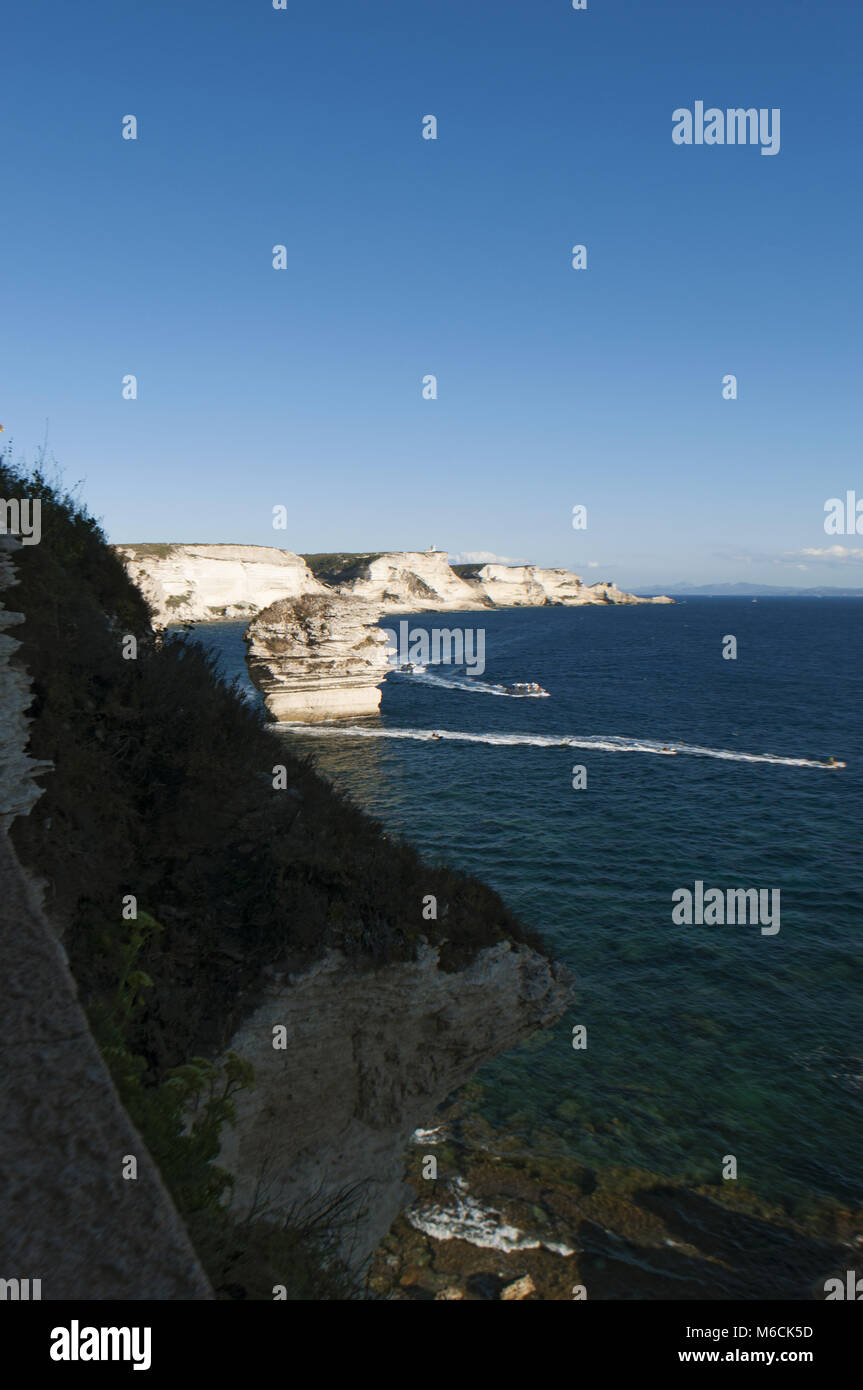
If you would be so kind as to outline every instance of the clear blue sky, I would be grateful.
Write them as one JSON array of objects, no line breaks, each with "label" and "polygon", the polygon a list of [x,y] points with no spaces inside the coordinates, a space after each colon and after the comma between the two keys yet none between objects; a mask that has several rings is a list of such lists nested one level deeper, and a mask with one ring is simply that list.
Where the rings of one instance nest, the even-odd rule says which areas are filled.
[{"label": "clear blue sky", "polygon": [[[114,540],[204,540],[275,544],[300,551],[438,547],[562,565],[629,586],[685,580],[863,584],[862,538],[825,536],[823,502],[854,487],[861,496],[861,5],[794,0],[590,0],[584,13],[562,0],[293,0],[280,12],[267,0],[89,0],[86,5],[49,1],[11,7],[3,22],[0,418],[19,455],[31,461],[45,433],[67,482],[84,479],[84,496]],[[781,109],[781,150],[673,145],[671,111],[695,104]],[[572,244],[588,245],[588,270],[570,268]],[[573,504],[588,506],[588,531],[571,529]],[[438,376],[439,400],[421,399],[424,374]],[[272,507],[288,505],[288,530],[272,531]],[[739,400],[721,398],[725,373],[739,377]],[[120,398],[124,374],[137,375],[139,399]],[[437,142],[420,138],[425,114],[439,119]],[[139,120],[137,142],[120,138],[125,114]],[[275,243],[288,247],[288,270],[271,268]],[[849,554],[802,556],[838,544]]]}]

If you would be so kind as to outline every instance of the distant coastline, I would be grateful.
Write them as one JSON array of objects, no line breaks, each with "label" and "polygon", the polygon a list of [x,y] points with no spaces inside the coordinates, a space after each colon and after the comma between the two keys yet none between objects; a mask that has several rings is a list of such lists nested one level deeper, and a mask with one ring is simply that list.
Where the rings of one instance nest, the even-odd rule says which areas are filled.
[{"label": "distant coastline", "polygon": [[156,623],[201,622],[256,616],[278,601],[318,595],[359,600],[376,605],[381,614],[389,612],[437,611],[476,611],[484,608],[642,604],[674,602],[666,595],[641,596],[620,589],[612,579],[585,583],[581,576],[567,569],[497,563],[450,565],[447,552],[433,548],[423,551],[300,554],[276,547],[231,544],[175,543],[132,543],[113,547],[152,609]]},{"label": "distant coastline", "polygon": [[695,597],[741,598],[756,597],[820,598],[863,598],[863,588],[832,586],[821,586],[809,588],[800,588],[739,582],[710,584],[700,586],[682,583],[664,586],[662,590],[649,586],[642,591],[647,597],[661,593],[678,598]]}]

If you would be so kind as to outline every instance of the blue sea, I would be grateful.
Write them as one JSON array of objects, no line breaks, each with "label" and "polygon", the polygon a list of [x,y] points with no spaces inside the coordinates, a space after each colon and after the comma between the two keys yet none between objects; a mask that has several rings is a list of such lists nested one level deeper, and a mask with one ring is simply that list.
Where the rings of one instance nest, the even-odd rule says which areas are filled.
[{"label": "blue sea", "polygon": [[[776,1202],[860,1202],[863,1167],[863,1040],[860,998],[863,969],[863,868],[861,862],[863,655],[863,606],[853,599],[690,599],[666,606],[529,609],[410,617],[412,628],[482,627],[486,634],[486,670],[477,677],[447,666],[386,678],[379,719],[283,734],[296,748],[312,752],[322,773],[431,860],[445,860],[485,878],[545,941],[578,981],[574,1007],[556,1026],[482,1069],[477,1078],[477,1106],[497,1131],[531,1145],[553,1146],[594,1168],[637,1167],[675,1180],[716,1181],[725,1155],[736,1155],[740,1183]],[[674,925],[671,894],[699,880],[707,887],[779,889],[781,930],[765,936],[756,925]],[[198,628],[196,638],[219,651],[226,673],[243,673],[242,623]],[[536,681],[549,698],[521,698],[503,693],[511,683]],[[587,1049],[571,1047],[576,1023],[587,1028]],[[725,637],[737,638],[737,660],[722,659]],[[586,787],[573,788],[576,767],[586,771]],[[823,766],[831,755],[848,765],[840,771]]]}]

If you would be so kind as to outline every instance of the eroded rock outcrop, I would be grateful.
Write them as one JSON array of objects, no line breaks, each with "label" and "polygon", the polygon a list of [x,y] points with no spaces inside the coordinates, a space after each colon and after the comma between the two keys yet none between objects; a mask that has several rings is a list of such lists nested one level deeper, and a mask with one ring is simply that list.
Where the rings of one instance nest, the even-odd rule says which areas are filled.
[{"label": "eroded rock outcrop", "polygon": [[579,606],[599,604],[641,604],[667,600],[644,598],[620,590],[613,581],[600,581],[586,585],[580,576],[562,568],[552,569],[529,566],[508,566],[500,564],[487,564],[478,568],[473,582],[481,591],[487,601],[495,607],[550,606]]},{"label": "eroded rock outcrop", "polygon": [[250,617],[277,600],[324,590],[298,554],[272,547],[220,544],[151,544],[116,546],[130,575],[151,605],[156,623],[198,622]]},{"label": "eroded rock outcrop", "polygon": [[485,564],[459,567],[459,573],[450,566],[447,552],[432,550],[424,552],[395,552],[371,557],[348,568],[349,577],[340,583],[335,572],[329,581],[341,592],[379,603],[382,612],[467,611],[491,607],[581,606],[595,604],[639,604],[671,600],[642,598],[619,589],[612,580],[585,584],[580,576],[562,568],[547,568],[525,565]]},{"label": "eroded rock outcrop", "polygon": [[449,564],[447,552],[432,550],[424,552],[397,552],[380,555],[370,560],[357,576],[337,585],[338,592],[351,595],[378,604],[382,612],[467,611],[486,606],[484,598],[475,585],[469,584],[455,573]]},{"label": "eroded rock outcrop", "polygon": [[[237,1095],[237,1126],[225,1134],[219,1161],[235,1176],[235,1209],[240,1217],[254,1209],[282,1215],[311,1196],[321,1203],[348,1189],[356,1189],[355,1223],[346,1234],[351,1261],[360,1264],[368,1258],[411,1192],[403,1183],[404,1149],[414,1129],[431,1125],[436,1108],[483,1063],[557,1020],[568,1006],[572,985],[568,973],[528,948],[504,942],[481,951],[467,968],[451,974],[439,969],[437,948],[422,947],[417,959],[363,972],[351,967],[339,953],[332,953],[303,974],[274,980],[268,995],[231,1040],[230,1049],[253,1063],[256,1089]],[[285,1028],[286,1047],[274,1048],[274,1028]]]},{"label": "eroded rock outcrop", "polygon": [[377,625],[380,607],[361,599],[324,592],[275,602],[254,619],[247,632],[249,670],[275,720],[312,722],[337,718],[354,718],[377,713],[381,697],[380,685],[388,669],[387,636]]}]

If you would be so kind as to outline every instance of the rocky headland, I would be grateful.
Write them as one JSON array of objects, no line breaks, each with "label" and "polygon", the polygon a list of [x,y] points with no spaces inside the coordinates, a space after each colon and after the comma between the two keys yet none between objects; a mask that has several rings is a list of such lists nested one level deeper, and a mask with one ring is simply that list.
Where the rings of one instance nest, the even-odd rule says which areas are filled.
[{"label": "rocky headland", "polygon": [[215,621],[253,616],[279,600],[329,592],[375,604],[381,613],[474,611],[485,608],[672,603],[667,596],[644,598],[621,590],[610,580],[585,584],[580,576],[564,569],[496,564],[451,566],[445,551],[300,555],[273,547],[248,545],[151,543],[121,545],[114,547],[153,611],[156,624]]},{"label": "rocky headland", "polygon": [[[369,976],[335,951],[307,970],[273,979],[259,1005],[232,1037],[229,1050],[252,1063],[257,1085],[237,1098],[237,1125],[226,1133],[219,1161],[235,1176],[234,1200],[239,1216],[248,1217],[260,1203],[278,1219],[295,1210],[315,1189],[326,1204],[348,1189],[356,1189],[356,1217],[350,1228],[350,1260],[363,1266],[414,1192],[404,1182],[404,1154],[411,1137],[483,1062],[559,1019],[571,999],[571,976],[528,947],[503,942],[483,950],[462,971],[447,973],[440,969],[439,949],[423,944],[413,960],[385,965]],[[274,1047],[274,1030],[283,1027],[288,1046]]]},{"label": "rocky headland", "polygon": [[[542,943],[480,879],[424,860],[336,791],[264,724],[258,711],[218,677],[202,648],[171,632],[154,633],[144,595],[79,503],[0,461],[0,493],[42,497],[43,542],[0,555],[0,591],[15,585],[14,613],[0,606],[0,708],[6,717],[0,749],[0,922],[10,1006],[0,1042],[8,1063],[0,1090],[4,1275],[42,1278],[42,1297],[273,1299],[277,1287],[290,1299],[342,1299],[361,1291],[363,1269],[409,1193],[402,1180],[403,1150],[413,1128],[434,1125],[437,1106],[479,1066],[561,1017],[571,994],[570,978],[547,958]],[[355,614],[358,643],[378,605],[322,586],[276,602],[308,605],[290,617],[322,639],[329,604]],[[299,566],[276,562],[268,571],[292,586]],[[179,580],[204,575],[211,557],[199,554]],[[203,597],[247,601],[223,587]],[[130,635],[137,641],[134,661],[123,656]],[[126,1180],[130,1157],[137,1160],[137,1181]]]},{"label": "rocky headland", "polygon": [[446,551],[301,555],[268,547],[221,545],[149,544],[115,547],[129,575],[144,596],[158,626],[247,618],[248,667],[274,719],[286,722],[311,722],[362,717],[377,713],[388,662],[379,622],[386,614],[400,612],[478,612],[500,608],[671,603],[668,597],[643,598],[621,590],[611,580],[585,584],[581,577],[567,570],[496,564],[451,566]]},{"label": "rocky headland", "polygon": [[220,544],[153,544],[115,546],[129,575],[146,599],[157,625],[248,618],[274,602],[306,594],[326,592],[299,555],[273,547]]},{"label": "rocky headland", "polygon": [[[594,1173],[569,1154],[555,1129],[492,1127],[475,1069],[544,1027],[556,1027],[570,1000],[571,982],[495,892],[473,877],[424,860],[338,793],[221,680],[198,645],[152,628],[143,595],[79,503],[0,461],[0,493],[43,498],[43,541],[32,548],[6,543],[0,556],[0,960],[9,998],[0,1043],[5,1052],[0,1098],[4,1278],[41,1278],[43,1298],[274,1299],[329,1300],[363,1295],[365,1270],[374,1297],[437,1300],[571,1300],[580,1284],[595,1298],[819,1298],[828,1272],[859,1270],[860,1212],[827,1204],[772,1210],[746,1191],[622,1169]],[[377,606],[382,598],[335,592],[314,567],[306,567],[321,588],[276,599]],[[137,659],[123,659],[124,634],[137,637]],[[567,1096],[560,1113],[578,1120],[578,1100]],[[125,1181],[129,1155],[137,1159],[137,1181]],[[307,622],[323,622],[327,609],[314,605]],[[610,1105],[631,1105],[628,1086]]]}]

